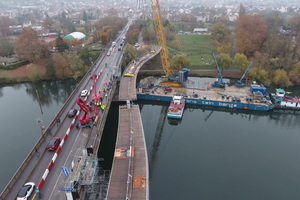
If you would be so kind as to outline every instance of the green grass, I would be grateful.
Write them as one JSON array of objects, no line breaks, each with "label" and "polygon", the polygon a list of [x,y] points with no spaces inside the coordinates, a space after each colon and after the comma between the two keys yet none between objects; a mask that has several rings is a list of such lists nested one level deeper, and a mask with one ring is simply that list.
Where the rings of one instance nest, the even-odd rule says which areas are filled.
[{"label": "green grass", "polygon": [[187,56],[191,63],[190,69],[214,69],[216,68],[212,65],[214,62],[211,52],[213,51],[216,52],[216,48],[213,44],[210,35],[178,35],[178,40],[179,38],[182,47],[183,53]]}]

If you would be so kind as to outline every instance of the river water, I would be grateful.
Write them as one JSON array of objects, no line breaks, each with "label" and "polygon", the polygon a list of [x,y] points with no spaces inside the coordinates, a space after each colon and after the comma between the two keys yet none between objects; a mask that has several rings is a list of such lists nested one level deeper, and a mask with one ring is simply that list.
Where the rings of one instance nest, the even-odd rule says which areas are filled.
[{"label": "river water", "polygon": [[[144,101],[138,102],[140,106],[149,160],[150,180],[150,199],[270,199],[300,199],[300,175],[299,171],[300,161],[300,135],[299,131],[300,125],[299,121],[300,113],[257,112],[233,111],[214,109],[207,107],[186,107],[182,121],[170,121],[166,119],[167,103],[157,103],[153,104]],[[75,82],[71,81],[18,84],[2,86],[0,90],[1,116],[0,125],[1,129],[0,152],[1,163],[0,168],[1,179],[0,184],[0,190],[2,190],[38,139],[41,133],[36,120],[40,119],[47,127],[75,87]],[[105,128],[100,150],[99,157],[104,159],[102,164],[104,169],[109,169],[111,159],[113,155],[117,127],[118,113],[118,104],[112,104]],[[42,115],[36,98],[36,90],[39,91],[43,111]]]},{"label": "river water", "polygon": [[[37,121],[40,120],[45,127],[48,126],[59,111],[67,99],[75,88],[75,81],[71,80],[66,81],[45,82],[33,84],[34,83],[26,83],[5,85],[0,87],[0,96],[1,116],[0,125],[1,129],[0,136],[1,134],[0,147],[0,157],[1,161],[0,168],[0,191],[2,191],[13,175],[30,151],[40,137],[41,135],[41,131]],[[36,90],[38,90],[40,100],[43,113],[42,113],[37,99]]]}]

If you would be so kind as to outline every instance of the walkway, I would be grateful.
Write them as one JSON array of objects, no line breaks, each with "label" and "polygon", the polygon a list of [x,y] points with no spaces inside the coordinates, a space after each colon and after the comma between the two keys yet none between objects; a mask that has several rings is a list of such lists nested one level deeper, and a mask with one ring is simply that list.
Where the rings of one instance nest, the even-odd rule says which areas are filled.
[{"label": "walkway", "polygon": [[145,140],[141,117],[140,110],[138,105],[134,105],[130,102],[137,99],[136,92],[136,79],[138,72],[142,65],[159,53],[158,47],[154,53],[149,52],[138,60],[130,64],[125,71],[124,74],[131,74],[131,76],[123,76],[121,80],[119,92],[119,101],[127,101],[127,105],[119,106],[119,121],[116,145],[112,169],[108,191],[107,199],[117,199],[144,200],[149,199],[149,177],[148,160]]}]

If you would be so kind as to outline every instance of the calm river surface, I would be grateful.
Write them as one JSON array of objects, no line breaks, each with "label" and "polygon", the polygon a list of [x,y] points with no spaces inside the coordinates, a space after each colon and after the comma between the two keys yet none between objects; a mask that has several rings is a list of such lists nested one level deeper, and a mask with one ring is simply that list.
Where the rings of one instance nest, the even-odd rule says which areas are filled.
[{"label": "calm river surface", "polygon": [[[240,112],[207,108],[186,108],[182,121],[167,121],[166,116],[168,104],[161,103],[139,102],[147,146],[150,174],[150,199],[160,200],[173,199],[217,199],[263,199],[300,199],[300,186],[300,122],[300,113],[294,114],[267,112]],[[0,169],[1,178],[0,183],[1,192],[5,186],[40,136],[40,130],[36,119],[41,119],[46,127],[50,123],[76,85],[73,81],[63,81],[61,82],[47,82],[36,84],[17,84],[0,87],[1,118],[0,123],[1,130],[0,151],[1,164]],[[113,103],[107,122],[103,138],[112,151],[105,155],[98,155],[106,160],[113,155],[113,146],[115,142],[116,126],[118,118],[118,105]],[[39,91],[43,112],[42,116],[36,97],[35,90]]]}]

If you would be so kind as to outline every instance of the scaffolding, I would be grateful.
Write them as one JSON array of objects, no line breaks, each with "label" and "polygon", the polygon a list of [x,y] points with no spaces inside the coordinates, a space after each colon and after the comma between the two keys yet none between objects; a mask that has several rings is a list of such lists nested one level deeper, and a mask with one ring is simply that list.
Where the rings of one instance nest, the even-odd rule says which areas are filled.
[{"label": "scaffolding", "polygon": [[[70,200],[80,197],[80,199],[91,200],[99,200],[106,199],[107,191],[109,182],[110,172],[109,170],[104,170],[99,164],[99,158],[94,159],[88,155],[86,148],[80,148],[76,153],[69,169],[70,175],[66,183],[65,188],[70,188],[66,193],[67,199]],[[72,196],[71,194],[72,191]]]}]

